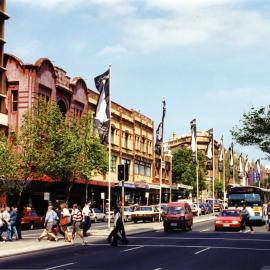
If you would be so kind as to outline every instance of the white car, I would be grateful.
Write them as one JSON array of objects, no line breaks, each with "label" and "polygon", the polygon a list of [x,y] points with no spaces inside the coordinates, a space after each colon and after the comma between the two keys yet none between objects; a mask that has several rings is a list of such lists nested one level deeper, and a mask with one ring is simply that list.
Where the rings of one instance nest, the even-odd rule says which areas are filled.
[{"label": "white car", "polygon": [[105,215],[100,209],[96,208],[91,208],[90,211],[91,211],[90,216],[91,221],[96,222],[101,221],[105,221]]},{"label": "white car", "polygon": [[[124,221],[126,222],[131,221],[131,216],[133,212],[131,208],[132,207],[125,206],[124,209]],[[107,221],[110,213],[110,215],[111,222],[113,222],[114,216],[114,211],[109,211],[111,212],[106,212],[106,217]],[[122,211],[121,208],[120,211]]]},{"label": "white car", "polygon": [[202,212],[199,204],[193,204],[192,203],[191,208],[193,215],[197,215],[198,216],[202,215]]}]

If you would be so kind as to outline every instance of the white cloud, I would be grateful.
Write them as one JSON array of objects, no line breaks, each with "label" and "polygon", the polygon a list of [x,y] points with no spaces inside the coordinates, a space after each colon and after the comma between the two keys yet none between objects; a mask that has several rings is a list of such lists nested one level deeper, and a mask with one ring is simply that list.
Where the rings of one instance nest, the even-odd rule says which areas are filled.
[{"label": "white cloud", "polygon": [[128,52],[125,47],[119,46],[106,46],[106,47],[102,49],[99,53],[99,55],[103,56],[104,55],[122,55],[128,53]]},{"label": "white cloud", "polygon": [[41,44],[39,40],[33,39],[35,40],[31,40],[24,44],[20,44],[20,45],[13,48],[11,48],[10,53],[11,53],[17,56],[23,60],[24,61],[32,62],[37,60],[36,59],[38,58],[40,50],[40,46]]}]

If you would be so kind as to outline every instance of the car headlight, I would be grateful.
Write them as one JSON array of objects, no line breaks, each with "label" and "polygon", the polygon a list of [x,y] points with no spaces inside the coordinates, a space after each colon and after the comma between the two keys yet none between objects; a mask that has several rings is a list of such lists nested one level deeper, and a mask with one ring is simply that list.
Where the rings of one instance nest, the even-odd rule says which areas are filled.
[{"label": "car headlight", "polygon": [[223,222],[219,220],[218,220],[214,222],[217,224],[221,224]]},{"label": "car headlight", "polygon": [[232,224],[239,224],[239,221],[232,221]]}]

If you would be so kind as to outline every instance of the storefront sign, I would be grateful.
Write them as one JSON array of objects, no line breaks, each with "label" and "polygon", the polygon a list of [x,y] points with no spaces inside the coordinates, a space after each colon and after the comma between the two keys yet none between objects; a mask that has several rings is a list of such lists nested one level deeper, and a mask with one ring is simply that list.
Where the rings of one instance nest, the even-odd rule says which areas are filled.
[{"label": "storefront sign", "polygon": [[48,192],[44,192],[44,200],[45,200],[49,201],[50,199],[50,193]]}]

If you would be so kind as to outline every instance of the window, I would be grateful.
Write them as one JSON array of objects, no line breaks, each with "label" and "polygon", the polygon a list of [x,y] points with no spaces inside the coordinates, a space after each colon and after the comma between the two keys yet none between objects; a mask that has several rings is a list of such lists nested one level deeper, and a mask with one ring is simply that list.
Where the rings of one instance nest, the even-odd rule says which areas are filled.
[{"label": "window", "polygon": [[13,112],[18,111],[18,92],[17,90],[13,90],[12,93],[12,110]]},{"label": "window", "polygon": [[147,163],[146,166],[146,176],[149,177],[151,176],[151,164]]},{"label": "window", "polygon": [[111,130],[111,143],[114,144],[115,144],[115,128],[112,127]]},{"label": "window", "polygon": [[142,138],[142,152],[145,152],[145,138]]},{"label": "window", "polygon": [[140,163],[139,160],[135,160],[135,174],[138,175],[139,173],[139,167]]},{"label": "window", "polygon": [[111,159],[111,172],[116,172],[117,157],[118,156],[112,156]]},{"label": "window", "polygon": [[128,141],[129,135],[130,134],[126,133],[124,135],[124,147],[127,148],[128,148]]},{"label": "window", "polygon": [[140,162],[140,175],[144,176],[145,174],[145,163],[144,162]]}]

